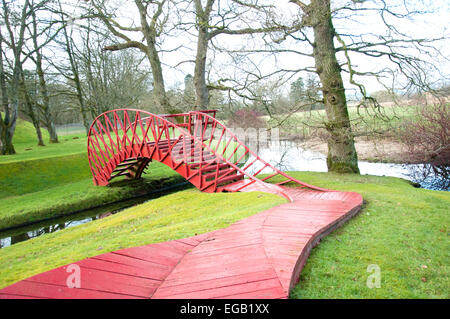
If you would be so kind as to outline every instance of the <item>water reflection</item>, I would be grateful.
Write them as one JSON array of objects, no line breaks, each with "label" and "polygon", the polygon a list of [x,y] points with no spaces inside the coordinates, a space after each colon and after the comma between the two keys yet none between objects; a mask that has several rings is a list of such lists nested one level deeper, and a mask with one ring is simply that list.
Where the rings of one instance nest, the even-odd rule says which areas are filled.
[{"label": "water reflection", "polygon": [[33,224],[28,226],[15,228],[13,229],[0,232],[0,248],[5,247],[40,236],[47,233],[52,233],[67,228],[83,224],[99,219],[105,218],[121,211],[126,208],[150,201],[178,190],[184,189],[190,185],[188,182],[185,182],[174,185],[165,187],[144,196],[139,197],[124,201],[94,209],[90,209],[79,213],[65,216]]},{"label": "water reflection", "polygon": [[[47,224],[48,222],[34,224],[30,226],[26,227],[21,227],[13,230],[2,232],[0,234],[0,248],[5,247],[33,238],[40,236],[47,233],[51,233],[67,228],[79,225],[108,216],[114,214],[123,209],[124,208],[109,212],[97,214],[93,216],[85,217],[86,213],[79,216],[78,214],[70,216],[64,218],[70,218],[70,220],[49,225]],[[55,223],[57,221],[52,219],[51,223]],[[90,211],[86,214],[93,214]]]},{"label": "water reflection", "polygon": [[[272,142],[265,146],[260,146],[255,149],[260,157],[276,167],[283,171],[306,171],[327,172],[326,156],[320,153],[304,149],[291,141],[282,141],[278,142]],[[409,180],[415,183],[419,183],[423,188],[434,189],[443,189],[438,182],[436,176],[431,173],[426,176],[421,176],[416,172],[424,170],[424,165],[420,164],[405,164],[383,163],[373,163],[365,161],[359,161],[358,163],[361,174],[381,176],[388,176],[397,177]],[[261,167],[256,166],[252,167],[252,172],[257,172]],[[271,169],[267,168],[260,173],[269,173]],[[250,163],[254,158],[250,157],[246,163]]]}]

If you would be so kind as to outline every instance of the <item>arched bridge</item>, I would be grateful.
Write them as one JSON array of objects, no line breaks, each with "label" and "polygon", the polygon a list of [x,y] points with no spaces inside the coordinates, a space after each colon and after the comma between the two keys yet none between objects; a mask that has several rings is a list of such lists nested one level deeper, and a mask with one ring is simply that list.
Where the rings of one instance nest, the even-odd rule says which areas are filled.
[{"label": "arched bridge", "polygon": [[[300,187],[315,190],[326,190],[302,182],[286,174],[262,159],[252,151],[229,129],[215,118],[216,110],[196,111],[187,113],[166,115],[157,115],[145,111],[132,109],[119,109],[106,112],[98,116],[91,125],[88,137],[88,157],[95,185],[107,185],[113,179],[120,176],[125,176],[130,179],[139,178],[150,161],[159,161],[176,171],[201,191],[206,192],[236,191],[249,190],[253,188],[279,194],[289,199],[289,195],[279,186],[288,182],[296,182]],[[282,180],[276,184],[266,184],[269,179],[282,176]],[[264,172],[264,178],[257,177]]]}]

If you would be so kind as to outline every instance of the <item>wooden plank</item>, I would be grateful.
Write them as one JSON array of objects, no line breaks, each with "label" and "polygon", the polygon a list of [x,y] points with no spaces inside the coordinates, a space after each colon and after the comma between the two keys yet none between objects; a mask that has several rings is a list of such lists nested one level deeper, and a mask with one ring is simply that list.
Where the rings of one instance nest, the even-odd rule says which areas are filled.
[{"label": "wooden plank", "polygon": [[221,298],[237,294],[249,293],[257,291],[266,289],[271,290],[273,289],[278,290],[282,289],[278,278],[274,278],[272,279],[268,279],[257,281],[244,283],[222,287],[218,287],[199,291],[186,292],[182,293],[176,293],[165,297],[169,298],[182,299],[200,299],[217,298]]},{"label": "wooden plank", "polygon": [[171,297],[172,295],[185,293],[205,290],[219,288],[264,280],[277,278],[277,273],[271,268],[263,270],[249,273],[239,274],[232,276],[220,277],[217,273],[217,276],[208,280],[200,280],[179,284],[173,284],[160,286],[153,296],[153,298]]},{"label": "wooden plank", "polygon": [[69,288],[64,286],[54,285],[24,280],[6,288],[2,289],[2,294],[16,294],[24,296],[30,296],[33,298],[46,298],[69,299],[124,299],[137,298],[139,297],[122,294],[119,294],[101,291],[84,289],[82,288]]},{"label": "wooden plank", "polygon": [[[149,297],[162,282],[159,280],[155,280],[116,273],[94,269],[86,268],[80,265],[80,287],[84,289],[141,297]],[[66,271],[66,266],[48,272],[37,275],[26,280],[30,282],[54,285],[67,288],[67,281],[71,273]]]}]

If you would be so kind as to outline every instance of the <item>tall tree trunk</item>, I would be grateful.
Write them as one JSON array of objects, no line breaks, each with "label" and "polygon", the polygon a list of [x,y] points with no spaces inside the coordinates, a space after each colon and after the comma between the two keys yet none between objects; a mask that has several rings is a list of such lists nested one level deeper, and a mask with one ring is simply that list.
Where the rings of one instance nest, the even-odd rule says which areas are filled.
[{"label": "tall tree trunk", "polygon": [[13,144],[12,141],[14,133],[15,125],[9,126],[5,125],[1,125],[0,138],[1,143],[0,148],[0,155],[9,155],[16,154],[16,152]]},{"label": "tall tree trunk", "polygon": [[56,130],[54,123],[53,116],[50,109],[50,104],[46,82],[44,72],[42,65],[42,55],[37,42],[37,38],[38,36],[37,31],[37,27],[36,14],[34,10],[32,13],[33,35],[33,40],[34,48],[36,51],[36,58],[35,62],[36,66],[36,71],[38,75],[39,81],[40,93],[42,97],[42,105],[40,106],[44,118],[44,122],[47,129],[49,133],[50,139],[50,143],[58,143],[58,138]]},{"label": "tall tree trunk", "polygon": [[53,115],[50,109],[50,104],[47,87],[44,73],[42,67],[42,58],[39,52],[36,61],[36,69],[38,76],[39,80],[40,92],[42,96],[42,102],[43,102],[41,106],[42,114],[44,118],[44,122],[49,134],[50,139],[50,143],[58,143],[58,138],[55,125],[54,124]]},{"label": "tall tree trunk", "polygon": [[335,31],[332,23],[330,7],[330,0],[313,0],[309,6],[310,10],[308,17],[313,28],[315,45],[313,53],[315,61],[315,66],[321,82],[325,107],[328,120],[326,127],[329,134],[328,143],[328,152],[327,161],[328,171],[345,173],[343,172],[359,173],[357,159],[357,155],[354,144],[354,137],[351,128],[349,116],[347,108],[345,91],[341,74],[341,70],[336,57],[336,51],[333,40],[335,35]]},{"label": "tall tree trunk", "polygon": [[208,0],[203,9],[201,0],[195,0],[195,5],[197,25],[198,31],[196,61],[195,59],[194,83],[196,98],[196,107],[202,109],[208,108],[209,104],[209,92],[206,83],[206,67],[208,44],[210,39],[209,28],[209,22],[213,4],[214,4],[214,0]]},{"label": "tall tree trunk", "polygon": [[195,63],[194,78],[194,84],[196,96],[196,107],[202,109],[206,109],[209,103],[208,90],[206,84],[206,63],[208,44],[208,36],[207,27],[200,26],[199,31],[198,38],[196,59]]},{"label": "tall tree trunk", "polygon": [[146,55],[150,63],[153,79],[153,90],[158,106],[162,109],[169,113],[177,113],[177,111],[172,109],[167,98],[164,81],[162,68],[158,52],[156,48],[156,33],[155,26],[151,27],[147,21],[147,11],[144,5],[141,0],[135,0],[136,6],[138,7],[142,29],[146,42],[147,46],[146,51]]},{"label": "tall tree trunk", "polygon": [[[90,125],[88,118],[86,107],[84,100],[79,76],[78,67],[75,60],[72,45],[69,38],[67,31],[66,25],[64,25],[62,30],[64,35],[66,50],[69,60],[72,71],[73,76],[72,80],[74,81],[77,94],[76,93],[80,106],[80,110],[82,117],[83,124],[88,135],[89,131]],[[61,12],[63,12],[62,8],[61,3],[59,3]],[[60,18],[64,19],[64,17],[62,16]],[[67,23],[64,20],[63,21],[63,23]]]},{"label": "tall tree trunk", "polygon": [[155,96],[157,102],[160,108],[170,113],[174,113],[168,101],[166,94],[161,64],[156,48],[153,41],[148,44],[148,51],[147,56],[151,65],[152,74],[153,78],[153,92]]},{"label": "tall tree trunk", "polygon": [[38,142],[37,146],[45,146],[42,135],[39,118],[38,119],[38,114],[36,114],[31,99],[27,90],[26,84],[25,81],[25,77],[22,69],[19,71],[21,72],[20,79],[20,86],[22,93],[22,94],[24,101],[26,113],[30,118],[35,129]]},{"label": "tall tree trunk", "polygon": [[0,84],[1,96],[2,98],[1,103],[4,113],[4,118],[0,112],[0,155],[10,155],[16,153],[12,142],[13,135],[14,135],[17,113],[13,112],[11,115],[9,104],[7,87],[6,86],[6,77],[4,72],[3,59],[3,49],[2,45],[3,39],[2,34],[0,29]]}]

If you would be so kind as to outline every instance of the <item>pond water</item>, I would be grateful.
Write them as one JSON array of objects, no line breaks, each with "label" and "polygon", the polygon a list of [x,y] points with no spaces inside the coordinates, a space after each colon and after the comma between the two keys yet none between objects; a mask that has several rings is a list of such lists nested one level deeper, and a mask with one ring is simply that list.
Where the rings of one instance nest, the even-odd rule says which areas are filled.
[{"label": "pond water", "polygon": [[[320,153],[307,150],[299,146],[295,142],[289,141],[281,141],[276,143],[274,142],[264,147],[255,147],[259,156],[271,164],[283,171],[308,171],[327,172],[326,156]],[[389,176],[402,178],[421,185],[419,187],[436,190],[440,190],[439,186],[436,186],[436,181],[437,177],[432,174],[423,179],[418,172],[423,171],[423,165],[417,164],[373,163],[359,160],[358,164],[361,175]],[[256,172],[261,167],[255,167],[252,169]],[[252,159],[251,157],[248,161],[249,163]],[[265,173],[264,169],[261,173]]]}]

